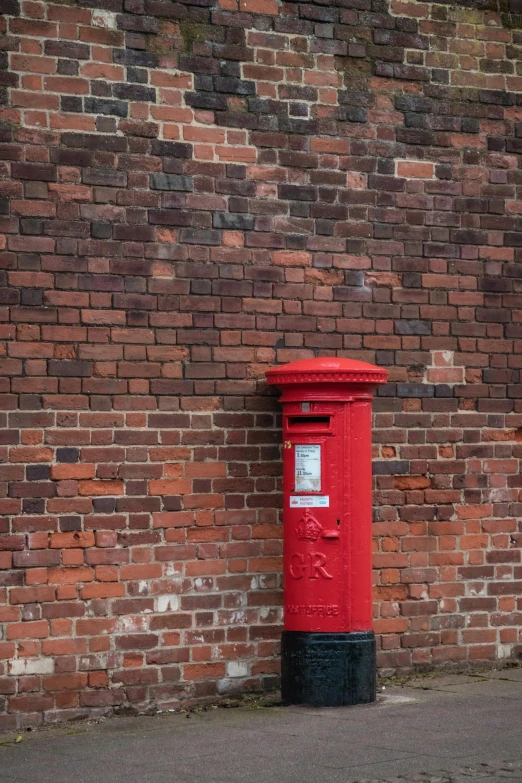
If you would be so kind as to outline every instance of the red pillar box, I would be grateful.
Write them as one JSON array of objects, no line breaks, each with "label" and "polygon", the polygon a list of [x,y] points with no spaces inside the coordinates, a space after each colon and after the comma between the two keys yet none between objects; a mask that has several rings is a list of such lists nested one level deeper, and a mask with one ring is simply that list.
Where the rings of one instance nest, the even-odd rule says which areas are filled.
[{"label": "red pillar box", "polygon": [[372,392],[376,386],[386,382],[388,372],[371,364],[349,359],[331,357],[297,361],[267,371],[267,382],[282,389],[283,427],[284,630],[282,641],[282,697],[284,703],[337,706],[375,701],[375,640],[372,627],[371,573],[372,470],[371,457],[371,412]]}]

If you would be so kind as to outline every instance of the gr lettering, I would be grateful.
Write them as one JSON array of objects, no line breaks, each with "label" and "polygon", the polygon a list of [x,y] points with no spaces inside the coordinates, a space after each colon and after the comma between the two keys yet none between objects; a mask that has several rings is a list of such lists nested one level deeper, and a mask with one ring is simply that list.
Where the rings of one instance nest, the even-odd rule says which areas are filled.
[{"label": "gr lettering", "polygon": [[305,576],[310,579],[317,579],[321,577],[325,579],[331,579],[334,577],[328,573],[326,569],[326,557],[323,553],[317,552],[313,552],[305,555],[303,554],[295,553],[291,556],[290,561],[289,572],[291,577],[297,580],[301,579]]}]

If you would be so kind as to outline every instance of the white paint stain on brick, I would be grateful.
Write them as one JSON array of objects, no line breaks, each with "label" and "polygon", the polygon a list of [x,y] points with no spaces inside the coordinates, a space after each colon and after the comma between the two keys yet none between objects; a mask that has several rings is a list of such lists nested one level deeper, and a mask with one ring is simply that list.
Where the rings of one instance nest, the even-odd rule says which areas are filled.
[{"label": "white paint stain on brick", "polygon": [[484,492],[484,499],[488,499],[487,500],[492,503],[511,502],[516,502],[518,498],[518,490],[514,491],[508,488],[503,488],[502,487],[493,489]]},{"label": "white paint stain on brick", "polygon": [[119,619],[118,625],[120,632],[129,633],[143,632],[148,630],[148,619],[142,616],[126,616]]},{"label": "white paint stain on brick", "polygon": [[79,671],[93,671],[107,668],[107,655],[92,655],[91,656],[81,657],[79,660]]},{"label": "white paint stain on brick", "polygon": [[155,612],[161,613],[162,612],[174,612],[178,610],[179,606],[179,599],[178,595],[174,594],[169,594],[167,595],[162,595],[155,598],[154,604]]},{"label": "white paint stain on brick", "polygon": [[108,11],[102,10],[94,10],[92,18],[92,26],[107,29],[116,29],[116,13]]},{"label": "white paint stain on brick", "polygon": [[38,659],[15,659],[10,662],[9,666],[10,674],[18,676],[18,675],[43,674],[50,674],[54,672],[54,659],[43,657]]},{"label": "white paint stain on brick", "polygon": [[233,678],[243,678],[249,676],[249,666],[246,662],[240,661],[229,661],[226,666],[227,676]]},{"label": "white paint stain on brick", "polygon": [[428,383],[450,385],[461,384],[465,383],[465,370],[464,366],[455,366],[454,361],[455,355],[453,351],[449,350],[444,350],[440,351],[432,351],[431,364],[426,367],[426,378]]},{"label": "white paint stain on brick", "polygon": [[194,581],[194,590],[202,592],[207,592],[213,589],[213,580],[207,577],[203,578],[198,576]]},{"label": "white paint stain on brick", "polygon": [[200,644],[204,643],[204,636],[202,635],[196,635],[192,637],[193,639],[193,643],[195,644],[202,643]]},{"label": "white paint stain on brick", "polygon": [[498,644],[497,647],[497,659],[507,659],[512,657],[513,645],[507,644]]}]

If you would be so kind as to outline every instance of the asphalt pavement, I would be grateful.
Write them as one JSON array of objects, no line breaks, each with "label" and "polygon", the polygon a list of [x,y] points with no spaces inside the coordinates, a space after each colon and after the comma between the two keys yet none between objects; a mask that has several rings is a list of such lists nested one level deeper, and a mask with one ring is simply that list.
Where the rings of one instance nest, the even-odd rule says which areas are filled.
[{"label": "asphalt pavement", "polygon": [[0,735],[0,783],[358,783],[379,781],[389,783],[498,783],[502,781],[522,781],[522,667],[499,670],[412,679],[405,684],[387,686],[374,705],[340,708],[265,707],[254,701],[249,706],[193,712],[132,717],[110,717],[97,722],[62,725],[24,733],[21,740],[11,734]]}]

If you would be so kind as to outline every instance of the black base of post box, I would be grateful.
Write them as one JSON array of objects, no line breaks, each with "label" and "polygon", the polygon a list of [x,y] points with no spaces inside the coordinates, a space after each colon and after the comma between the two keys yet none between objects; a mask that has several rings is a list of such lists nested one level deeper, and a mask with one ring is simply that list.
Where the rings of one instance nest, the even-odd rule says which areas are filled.
[{"label": "black base of post box", "polygon": [[331,633],[321,633],[294,631],[282,631],[282,680],[281,687],[283,705],[305,705],[317,707],[328,707],[354,705],[373,702],[376,698],[376,653],[374,632]]}]

